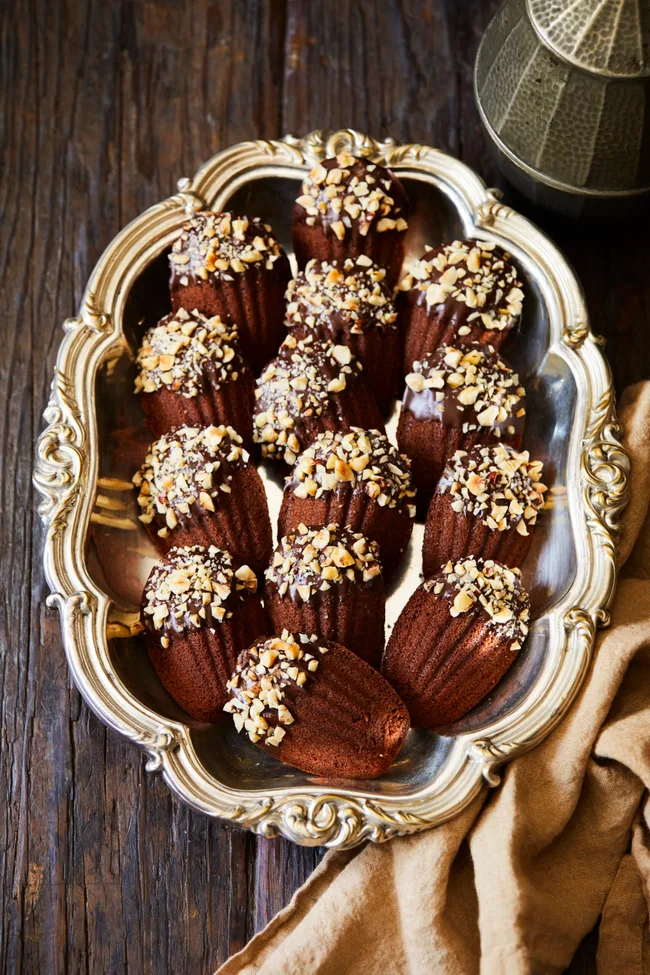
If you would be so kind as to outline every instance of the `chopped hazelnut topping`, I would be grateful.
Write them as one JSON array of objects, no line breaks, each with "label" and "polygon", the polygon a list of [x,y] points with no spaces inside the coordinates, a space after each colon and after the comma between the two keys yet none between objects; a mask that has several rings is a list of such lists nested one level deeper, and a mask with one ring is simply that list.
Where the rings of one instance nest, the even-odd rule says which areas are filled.
[{"label": "chopped hazelnut topping", "polygon": [[273,583],[281,597],[289,593],[292,598],[299,597],[302,602],[308,602],[313,594],[330,588],[330,583],[338,584],[347,581],[356,583],[369,582],[381,573],[378,545],[361,534],[333,523],[324,528],[309,528],[301,524],[298,528],[281,539],[276,549],[270,566],[266,571],[267,582]]},{"label": "chopped hazelnut topping", "polygon": [[[245,590],[254,592],[258,589],[256,577],[246,565],[235,572],[231,555],[226,551],[213,546],[172,547],[165,557],[156,563],[146,583],[143,596],[143,621],[146,627],[155,631],[163,630],[167,634],[205,626],[212,627],[231,617],[237,592]],[[242,569],[248,570],[242,579]]]},{"label": "chopped hazelnut topping", "polygon": [[469,452],[458,450],[449,461],[437,488],[438,493],[452,495],[451,505],[456,512],[480,518],[484,524],[494,530],[503,531],[515,527],[523,534],[528,534],[527,527],[536,523],[539,510],[543,507],[546,487],[541,480],[543,466],[541,461],[531,461],[527,451],[518,452],[506,444],[481,446]]},{"label": "chopped hazelnut topping", "polygon": [[491,624],[499,627],[501,633],[506,640],[511,640],[510,649],[514,651],[520,647],[528,633],[530,612],[528,595],[521,585],[520,569],[507,567],[497,562],[470,557],[444,566],[440,575],[428,580],[423,584],[424,590],[447,599],[451,617],[456,617],[476,607],[486,614]]},{"label": "chopped hazelnut topping", "polygon": [[165,519],[167,527],[173,531],[184,516],[191,516],[193,507],[197,502],[206,510],[215,511],[234,473],[248,462],[248,455],[242,446],[242,439],[232,427],[214,426],[203,428],[185,426],[165,435],[152,444],[141,468],[132,479],[138,491],[137,501],[141,511],[139,518],[144,524],[149,524],[158,516]]},{"label": "chopped hazelnut topping", "polygon": [[508,253],[500,250],[491,242],[480,240],[457,241],[426,252],[423,258],[417,261],[400,284],[401,290],[414,290],[420,293],[420,300],[426,302],[427,308],[453,303],[465,305],[467,310],[465,331],[460,334],[469,334],[471,327],[501,331],[512,327],[521,314],[524,295],[522,283]]},{"label": "chopped hazelnut topping", "polygon": [[253,743],[263,740],[265,744],[277,747],[295,720],[290,706],[298,693],[308,693],[309,683],[317,678],[317,671],[329,648],[314,635],[292,634],[284,629],[281,636],[258,640],[240,656],[234,673],[227,685],[231,695],[223,710],[231,714],[237,731],[245,731]]},{"label": "chopped hazelnut topping", "polygon": [[467,346],[444,346],[422,360],[413,362],[413,372],[406,376],[407,392],[404,399],[404,407],[411,408],[413,394],[430,396],[436,412],[443,416],[447,410],[446,422],[452,423],[449,406],[453,406],[464,432],[488,427],[497,438],[510,433],[513,419],[525,415],[524,401],[525,391],[519,382],[519,377],[490,346],[475,343]]},{"label": "chopped hazelnut topping", "polygon": [[206,370],[210,368],[210,382],[216,388],[227,381],[236,381],[244,366],[239,350],[237,326],[224,324],[218,315],[209,319],[196,310],[189,312],[181,308],[176,314],[167,316],[145,334],[135,362],[139,371],[135,381],[135,393],[152,393],[162,388],[167,388],[188,398],[199,395],[202,389]]},{"label": "chopped hazelnut topping", "polygon": [[331,409],[331,397],[345,390],[347,386],[361,371],[361,366],[345,346],[337,346],[330,342],[316,340],[312,335],[299,342],[290,334],[280,348],[279,355],[269,363],[257,382],[253,437],[254,441],[261,444],[263,457],[277,457],[292,465],[305,445],[300,440],[305,422]]},{"label": "chopped hazelnut topping", "polygon": [[373,264],[364,254],[355,259],[347,258],[340,266],[336,262],[328,263],[311,260],[297,278],[290,281],[286,294],[287,304],[287,327],[305,326],[316,331],[339,331],[347,327],[351,334],[360,334],[369,329],[397,328],[397,313],[388,291],[383,283],[386,274],[385,270]]},{"label": "chopped hazelnut topping", "polygon": [[373,225],[379,234],[389,230],[406,231],[408,204],[402,189],[395,177],[384,167],[346,153],[341,153],[335,158],[325,160],[312,169],[302,184],[301,193],[296,202],[306,213],[306,221],[310,226],[319,223],[328,228],[340,240],[344,240],[355,223],[361,236],[366,236]]},{"label": "chopped hazelnut topping", "polygon": [[269,271],[284,252],[273,234],[270,226],[253,217],[236,217],[230,212],[216,213],[204,211],[195,214],[185,226],[173,245],[169,259],[173,274],[194,275],[206,281],[210,275],[232,280],[234,275],[243,273],[252,267],[264,267]]},{"label": "chopped hazelnut topping", "polygon": [[402,454],[391,444],[386,435],[376,430],[368,431],[355,427],[347,432],[324,432],[299,456],[291,473],[286,480],[286,490],[291,491],[299,498],[320,498],[323,494],[345,488],[362,491],[374,498],[385,497],[384,506],[403,508],[411,518],[415,516],[415,506],[411,503],[416,493],[412,483],[409,458]]}]

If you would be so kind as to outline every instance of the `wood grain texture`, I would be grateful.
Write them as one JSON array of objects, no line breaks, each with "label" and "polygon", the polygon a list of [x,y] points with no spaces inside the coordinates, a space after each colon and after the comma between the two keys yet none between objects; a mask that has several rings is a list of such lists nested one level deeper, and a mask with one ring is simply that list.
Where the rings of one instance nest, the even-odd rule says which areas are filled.
[{"label": "wood grain texture", "polygon": [[[227,829],[181,806],[157,777],[146,775],[140,753],[104,729],[71,686],[60,642],[58,616],[46,609],[41,562],[42,540],[31,482],[34,443],[40,429],[63,319],[75,313],[90,269],[116,232],[143,209],[173,191],[176,182],[219,149],[243,139],[349,124],[380,135],[433,144],[462,157],[492,184],[500,184],[479,127],[472,96],[472,64],[478,40],[498,0],[364,0],[363,4],[342,0],[223,0],[27,0],[3,6],[1,25],[1,164],[0,286],[4,353],[0,365],[2,492],[0,630],[2,653],[0,857],[3,909],[0,921],[0,973],[210,972],[282,907],[319,861],[321,853]],[[618,387],[650,375],[648,245],[643,235],[626,227],[624,238],[573,230],[535,213],[565,249],[583,281],[596,329],[606,335]],[[570,971],[591,972],[596,938],[592,934]]]}]

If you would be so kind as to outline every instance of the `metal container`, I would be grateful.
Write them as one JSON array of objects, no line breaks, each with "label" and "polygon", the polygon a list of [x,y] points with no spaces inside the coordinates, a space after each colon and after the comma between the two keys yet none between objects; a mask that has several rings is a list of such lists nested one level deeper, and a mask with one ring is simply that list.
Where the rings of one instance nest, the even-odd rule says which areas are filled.
[{"label": "metal container", "polygon": [[574,217],[625,217],[650,202],[650,0],[506,0],[488,27],[478,50],[475,71],[475,95],[480,114],[504,173],[514,186],[536,203]]},{"label": "metal container", "polygon": [[[300,844],[344,847],[428,828],[461,811],[484,784],[497,785],[499,765],[538,743],[565,714],[588,669],[597,625],[605,624],[616,577],[615,538],[627,496],[628,459],[620,444],[610,372],[590,329],[581,290],[566,261],[547,237],[500,201],[467,166],[433,148],[376,141],[361,133],[346,130],[275,142],[248,142],[219,153],[192,179],[180,180],[178,194],[143,213],[113,240],[92,273],[77,317],[66,321],[33,479],[44,499],[39,509],[47,529],[43,564],[52,593],[47,602],[60,610],[65,651],[73,677],[86,701],[103,722],[141,746],[148,754],[147,770],[158,771],[185,802],[207,814],[269,836],[278,832]],[[388,165],[403,181],[415,209],[407,237],[408,261],[421,254],[424,246],[459,236],[490,239],[511,251],[527,284],[522,333],[508,339],[507,352],[528,388],[529,420],[525,444],[545,462],[549,496],[523,576],[532,596],[534,621],[524,651],[498,687],[446,737],[412,730],[398,759],[385,775],[374,781],[322,780],[283,765],[255,747],[228,723],[207,726],[190,721],[175,705],[158,680],[140,638],[131,636],[143,584],[155,554],[139,521],[129,480],[149,439],[133,389],[135,335],[168,309],[167,252],[188,214],[205,207],[229,208],[263,217],[290,251],[290,211],[304,174],[317,160],[345,149]],[[420,580],[423,524],[416,525],[406,565],[388,595],[388,627]],[[272,517],[277,516],[282,490],[277,473],[263,471]],[[130,440],[133,464],[115,461],[115,433]],[[394,435],[398,406],[388,428]]]}]

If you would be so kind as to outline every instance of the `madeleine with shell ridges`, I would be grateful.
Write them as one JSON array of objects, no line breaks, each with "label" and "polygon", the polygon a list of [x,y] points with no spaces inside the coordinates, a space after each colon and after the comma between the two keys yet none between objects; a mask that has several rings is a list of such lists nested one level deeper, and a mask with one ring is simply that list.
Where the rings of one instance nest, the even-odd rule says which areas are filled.
[{"label": "madeleine with shell ridges", "polygon": [[278,522],[278,535],[285,535],[302,523],[310,527],[333,523],[344,525],[379,543],[384,581],[389,582],[402,560],[408,546],[415,516],[415,490],[412,483],[409,459],[400,453],[381,431],[355,428],[349,431],[321,434],[299,457],[286,481]]},{"label": "madeleine with shell ridges", "polygon": [[202,428],[184,426],[164,435],[152,444],[143,464],[133,479],[140,511],[139,518],[157,545],[164,551],[172,546],[211,545],[226,549],[236,558],[248,564],[258,573],[268,564],[272,549],[272,533],[265,490],[260,476],[243,446],[242,439],[232,427],[212,426]]},{"label": "madeleine with shell ridges", "polygon": [[284,293],[291,275],[288,258],[269,226],[256,217],[238,216],[229,212],[202,211],[192,216],[173,245],[169,256],[170,270],[170,291],[173,310],[197,308],[208,316],[218,315],[238,323],[243,352],[256,375],[277,349],[284,335]]},{"label": "madeleine with shell ridges", "polygon": [[416,589],[399,616],[387,645],[382,672],[407,705],[413,726],[440,730],[458,720],[473,708],[492,690],[515,660],[527,636],[529,625],[529,598],[521,584],[519,568],[509,568],[491,560],[467,558],[454,563],[448,562],[438,574],[427,580]]},{"label": "madeleine with shell ridges", "polygon": [[341,261],[364,254],[387,272],[386,284],[391,291],[398,282],[404,256],[404,239],[408,226],[409,204],[404,188],[396,176],[380,164],[342,152],[317,164],[303,181],[300,194],[294,205],[292,217],[293,245],[299,268],[303,268],[310,259],[325,261]]},{"label": "madeleine with shell ridges", "polygon": [[310,528],[302,524],[279,540],[266,575],[264,594],[266,610],[275,632],[283,630],[317,633],[320,637],[343,643],[373,666],[379,667],[384,646],[385,594],[378,546],[360,533],[336,524]]},{"label": "madeleine with shell ridges", "polygon": [[401,337],[397,321],[397,312],[385,283],[386,271],[373,263],[365,254],[342,261],[327,262],[311,260],[289,285],[287,292],[287,328],[295,338],[300,339],[312,334],[318,338],[349,346],[354,355],[363,366],[364,376],[383,414],[387,413],[398,393],[400,374]]},{"label": "madeleine with shell ridges", "polygon": [[372,394],[363,380],[361,364],[356,360],[347,346],[316,339],[313,335],[299,340],[288,334],[275,358],[270,361],[257,381],[253,429],[254,440],[261,445],[262,456],[293,465],[299,453],[325,431],[347,430],[355,426],[384,429],[383,419]]},{"label": "madeleine with shell ridges", "polygon": [[279,636],[261,637],[241,653],[229,684],[230,697],[224,708],[231,715],[238,731],[260,748],[285,763],[317,776],[343,778],[375,778],[384,773],[395,759],[406,737],[409,726],[408,712],[391,686],[380,674],[347,648],[336,642],[311,634],[284,632]]},{"label": "madeleine with shell ridges", "polygon": [[225,425],[235,428],[247,444],[251,441],[254,394],[254,378],[241,353],[236,325],[224,323],[219,316],[208,318],[196,310],[190,311],[182,309],[165,317],[144,335],[136,360],[135,392],[139,395],[145,418],[155,437],[159,437],[170,430],[184,425],[193,426]]},{"label": "madeleine with shell ridges", "polygon": [[414,362],[428,356],[441,346],[475,342],[492,346],[497,352],[510,332],[520,321],[524,296],[521,278],[508,253],[501,250],[494,243],[482,240],[457,240],[426,251],[422,258],[416,261],[400,283],[400,318],[404,335],[404,374],[411,372]]},{"label": "madeleine with shell ridges", "polygon": [[397,439],[400,450],[411,458],[413,475],[418,490],[433,491],[449,458],[459,449],[468,450],[480,444],[503,442],[520,449],[525,419],[525,391],[518,376],[490,346],[474,343],[467,346],[444,346],[423,360],[414,362],[413,371],[406,378],[406,387],[398,424]]},{"label": "madeleine with shell ridges", "polygon": [[528,451],[519,452],[504,443],[478,446],[470,451],[457,451],[448,462],[430,504],[425,526],[423,549],[423,570],[425,577],[435,573],[446,558],[455,561],[470,556],[497,560],[509,566],[521,566],[529,550],[539,513],[542,509],[547,486],[541,481],[543,462],[531,460]]},{"label": "madeleine with shell ridges", "polygon": [[234,560],[228,552],[215,546],[190,546],[172,549],[153,566],[143,592],[141,618],[147,649],[151,660],[164,686],[177,703],[195,720],[214,721],[220,716],[228,694],[227,685],[238,655],[268,624],[257,590],[257,579],[251,568]]}]

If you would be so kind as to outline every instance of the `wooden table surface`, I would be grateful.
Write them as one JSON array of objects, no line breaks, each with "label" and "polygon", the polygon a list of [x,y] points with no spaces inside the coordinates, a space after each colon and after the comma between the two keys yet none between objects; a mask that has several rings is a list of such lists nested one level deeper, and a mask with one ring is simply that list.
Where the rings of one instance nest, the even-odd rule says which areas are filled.
[{"label": "wooden table surface", "polygon": [[[212,154],[237,141],[325,127],[353,126],[375,135],[436,145],[474,166],[491,185],[503,185],[486,151],[472,96],[472,69],[476,46],[498,0],[325,0],[317,5],[303,0],[191,0],[30,0],[5,5],[2,21],[2,212],[0,263],[5,351],[1,366],[2,516],[0,631],[3,653],[0,849],[4,907],[0,924],[0,973],[209,973],[281,908],[322,857],[319,852],[226,829],[176,802],[160,779],[145,773],[141,752],[102,727],[71,685],[60,640],[58,615],[45,608],[42,541],[31,477],[32,462],[64,318],[75,314],[89,272],[112,237],[141,210],[173,192],[178,176],[189,175]],[[581,231],[533,213],[565,249],[584,283],[595,329],[608,337],[608,351],[618,387],[650,375],[650,249],[642,233]],[[592,972],[596,933],[584,943],[569,971]]]}]

